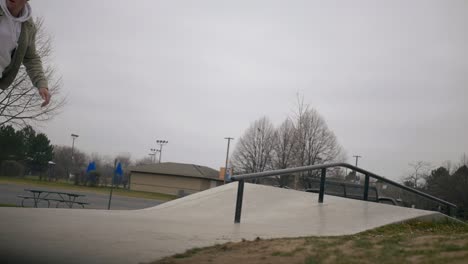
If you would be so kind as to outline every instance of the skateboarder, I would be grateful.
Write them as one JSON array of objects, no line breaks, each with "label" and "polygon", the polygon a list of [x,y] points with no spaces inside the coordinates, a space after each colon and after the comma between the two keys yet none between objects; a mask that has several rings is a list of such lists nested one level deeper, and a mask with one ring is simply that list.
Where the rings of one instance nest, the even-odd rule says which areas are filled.
[{"label": "skateboarder", "polygon": [[51,96],[48,90],[48,84],[43,69],[41,60],[36,51],[35,42],[36,28],[31,17],[32,13],[28,0],[0,0],[0,89],[5,90],[12,84],[22,63],[24,65],[33,85],[38,88],[38,91],[43,100],[42,107],[49,104]]}]

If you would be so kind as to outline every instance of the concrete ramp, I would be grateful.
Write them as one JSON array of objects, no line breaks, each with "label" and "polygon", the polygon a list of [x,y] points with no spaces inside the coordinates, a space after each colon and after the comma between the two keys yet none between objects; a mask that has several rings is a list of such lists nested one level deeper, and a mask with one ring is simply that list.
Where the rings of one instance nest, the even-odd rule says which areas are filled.
[{"label": "concrete ramp", "polygon": [[319,204],[317,194],[251,184],[245,184],[241,224],[234,224],[234,214],[237,189],[237,183],[233,183],[201,192],[154,207],[140,210],[118,211],[77,209],[0,208],[0,262],[15,263],[135,263],[148,262],[195,247],[201,247],[244,239],[313,236],[346,235],[360,232],[388,224],[416,218],[435,219],[446,218],[442,214],[428,211],[398,207],[325,195],[324,204]]}]

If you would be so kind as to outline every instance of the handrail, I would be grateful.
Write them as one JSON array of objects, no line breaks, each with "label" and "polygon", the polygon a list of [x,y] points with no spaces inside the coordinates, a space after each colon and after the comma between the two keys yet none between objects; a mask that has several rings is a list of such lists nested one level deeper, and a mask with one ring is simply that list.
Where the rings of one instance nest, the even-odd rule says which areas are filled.
[{"label": "handrail", "polygon": [[321,177],[319,197],[319,203],[323,203],[324,189],[325,183],[326,169],[337,167],[345,167],[365,175],[364,194],[364,200],[368,200],[369,177],[371,177],[381,181],[398,187],[405,190],[419,195],[447,206],[450,207],[456,208],[456,205],[436,197],[420,191],[390,180],[361,168],[345,163],[331,163],[327,164],[322,164],[306,166],[262,172],[237,175],[233,175],[231,178],[232,181],[239,181],[237,198],[235,219],[235,223],[240,223],[240,217],[242,205],[244,181],[249,179],[262,178],[271,176],[275,176],[313,170],[322,170]]}]

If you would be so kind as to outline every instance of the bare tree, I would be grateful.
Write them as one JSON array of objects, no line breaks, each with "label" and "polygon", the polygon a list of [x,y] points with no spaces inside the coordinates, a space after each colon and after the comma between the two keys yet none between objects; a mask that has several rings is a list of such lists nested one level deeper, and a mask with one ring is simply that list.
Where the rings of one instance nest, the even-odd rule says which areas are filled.
[{"label": "bare tree", "polygon": [[431,167],[430,163],[422,161],[416,161],[418,162],[408,164],[412,170],[410,174],[406,177],[404,179],[404,184],[410,187],[417,188],[418,188],[422,187],[420,181],[427,177],[429,174]]},{"label": "bare tree", "polygon": [[[294,153],[296,166],[307,166],[317,164],[321,164],[333,161],[340,157],[341,149],[333,132],[328,127],[325,121],[318,112],[302,102],[304,100],[298,100],[297,111],[295,114],[295,132],[294,136],[296,141]],[[296,189],[309,187],[309,179],[318,177],[318,171],[313,171],[309,172],[303,173],[300,176],[295,178],[294,188]]]},{"label": "bare tree", "polygon": [[67,146],[59,146],[55,145],[54,148],[54,162],[56,163],[55,172],[58,177],[69,179],[69,175],[66,173],[71,173],[75,175],[75,176],[86,169],[87,162],[88,158],[86,154],[75,147],[73,151],[73,156],[74,160],[72,164],[71,154],[72,152],[71,147]]},{"label": "bare tree", "polygon": [[49,120],[56,115],[65,104],[65,98],[61,96],[61,79],[55,77],[54,68],[48,63],[52,53],[51,37],[45,33],[42,19],[37,19],[35,24],[37,28],[36,41],[36,45],[38,54],[41,58],[45,67],[45,75],[49,82],[49,89],[52,99],[48,106],[41,108],[42,100],[38,92],[37,88],[33,86],[28,76],[24,66],[21,67],[16,78],[9,88],[0,91],[0,126],[6,124],[10,124],[18,126],[24,126],[28,124]]},{"label": "bare tree", "polygon": [[459,167],[466,166],[468,166],[468,156],[467,158],[466,153],[463,153],[463,155],[461,155],[459,165]]},{"label": "bare tree", "polygon": [[450,175],[453,172],[453,170],[452,172],[454,165],[453,167],[452,161],[448,160],[447,160],[442,163],[442,167],[446,168]]},{"label": "bare tree", "polygon": [[[262,172],[271,166],[271,157],[273,150],[274,128],[271,122],[267,117],[263,117],[253,123],[239,140],[234,151],[232,161],[233,166],[237,172],[244,173]],[[258,183],[258,180],[253,182]]]},{"label": "bare tree", "polygon": [[[336,167],[335,168],[331,168],[327,169],[327,177],[336,179],[337,180],[346,180],[347,172],[347,168]],[[336,162],[346,163],[347,161],[347,156],[348,156],[345,150],[343,150],[339,145],[339,150],[340,150],[336,157],[331,161]],[[370,179],[371,182],[374,179]]]},{"label": "bare tree", "polygon": [[[232,163],[238,173],[248,173],[259,172],[269,169],[283,169],[291,167],[304,166],[324,163],[332,161],[344,161],[341,148],[336,139],[335,135],[328,127],[324,119],[315,110],[304,104],[302,99],[298,97],[297,111],[293,117],[284,121],[276,131],[270,121],[265,117],[254,122],[240,139],[237,144],[233,154]],[[289,175],[275,176],[275,183],[281,187],[292,187],[296,189],[308,188],[312,178],[318,176],[318,171],[309,172],[303,173],[293,178]],[[343,172],[338,169],[331,174],[336,177],[344,177]],[[291,184],[290,182],[291,178],[295,181]]]},{"label": "bare tree", "polygon": [[[274,133],[274,143],[272,157],[272,169],[285,169],[290,167],[294,165],[294,150],[296,146],[295,139],[295,132],[294,125],[290,119],[286,119],[281,125]],[[291,177],[291,175],[282,175],[275,177],[277,184],[281,187],[285,187],[289,185]]]},{"label": "bare tree", "polygon": [[115,159],[109,155],[105,155],[102,159],[101,176],[100,181],[101,179],[101,183],[103,186],[107,186],[110,182],[111,184],[113,174],[114,172],[114,165]]},{"label": "bare tree", "polygon": [[135,166],[143,165],[152,164],[154,163],[152,158],[150,157],[144,157],[144,158],[136,160],[135,162]]},{"label": "bare tree", "polygon": [[96,170],[100,170],[103,164],[103,160],[100,154],[96,152],[92,152],[94,153],[91,153],[90,157],[88,158],[90,158],[90,162],[94,162],[96,166]]},{"label": "bare tree", "polygon": [[119,163],[120,161],[122,168],[124,168],[124,169],[131,165],[131,154],[129,153],[122,153],[118,155],[117,155],[115,159],[118,160]]}]

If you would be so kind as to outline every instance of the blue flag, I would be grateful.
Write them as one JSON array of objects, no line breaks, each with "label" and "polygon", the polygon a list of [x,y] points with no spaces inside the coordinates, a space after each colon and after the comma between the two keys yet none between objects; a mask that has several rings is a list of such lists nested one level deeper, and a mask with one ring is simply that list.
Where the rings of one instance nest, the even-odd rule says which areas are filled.
[{"label": "blue flag", "polygon": [[123,174],[123,172],[122,167],[120,162],[119,162],[115,170],[115,174],[119,176],[122,176]]},{"label": "blue flag", "polygon": [[95,171],[96,169],[96,165],[94,161],[92,162],[90,162],[87,168],[86,173],[88,173],[92,171]]},{"label": "blue flag", "polygon": [[120,162],[119,162],[114,172],[114,183],[116,184],[120,184],[122,180],[123,172],[123,170]]}]

